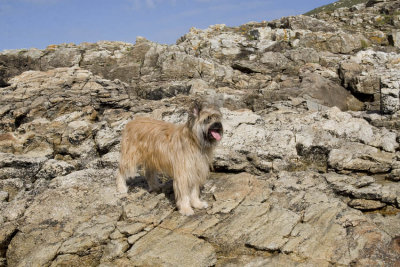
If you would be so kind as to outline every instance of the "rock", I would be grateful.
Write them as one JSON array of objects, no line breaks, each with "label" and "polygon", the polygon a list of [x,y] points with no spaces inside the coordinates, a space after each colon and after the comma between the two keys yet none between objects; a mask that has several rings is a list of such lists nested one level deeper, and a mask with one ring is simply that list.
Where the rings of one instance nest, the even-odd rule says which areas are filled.
[{"label": "rock", "polygon": [[0,180],[0,189],[3,191],[8,193],[8,200],[10,200],[14,199],[17,194],[24,188],[25,184],[22,179],[16,178],[10,178],[12,179],[8,179]]},{"label": "rock", "polygon": [[[59,116],[64,115],[63,111],[67,111],[71,113],[75,111],[82,111],[82,107],[92,104],[99,109],[102,104],[107,103],[116,107],[118,106],[118,102],[124,102],[128,97],[126,93],[126,85],[120,82],[112,82],[95,77],[88,71],[73,67],[71,68],[59,68],[45,72],[33,71],[26,72],[10,80],[9,83],[11,84],[9,88],[4,89],[4,96],[2,100],[3,104],[10,103],[14,103],[17,107],[23,105],[25,110],[29,110],[29,113],[22,113],[21,121],[16,125],[19,126],[24,122],[30,121],[35,117],[44,117],[48,119],[55,119]],[[45,99],[42,94],[51,95],[52,99]],[[59,87],[68,89],[60,91]],[[92,99],[96,99],[96,103],[92,103]],[[44,84],[43,79],[46,81]]]},{"label": "rock", "polygon": [[2,216],[1,221],[12,222],[16,221],[16,220],[21,218],[24,214],[28,205],[28,201],[29,200],[21,198],[23,199],[17,199],[12,201],[8,203],[7,202],[5,206],[2,205]]},{"label": "rock", "polygon": [[293,61],[297,62],[310,63],[319,63],[320,59],[320,55],[318,52],[311,48],[298,48],[296,49],[295,49],[287,51],[288,57],[289,58]]},{"label": "rock", "polygon": [[[63,254],[74,254],[81,253],[91,248],[91,247],[95,247],[101,244],[108,239],[109,235],[114,231],[115,227],[114,223],[112,222],[101,221],[100,224],[96,219],[88,223],[84,223],[79,226],[76,233],[62,244],[58,249],[58,253]],[[109,218],[104,218],[104,219],[109,220]]]},{"label": "rock", "polygon": [[119,143],[119,140],[121,132],[117,132],[109,127],[105,127],[104,129],[101,129],[96,133],[95,140],[97,146],[100,151],[100,153],[104,154],[109,153],[113,146],[114,146]]},{"label": "rock", "polygon": [[356,63],[357,62],[345,62],[341,64],[339,70],[339,74],[342,80],[343,80],[343,84],[345,87],[349,87],[349,86],[353,81],[356,78],[353,76],[356,76],[360,74],[362,70],[362,69],[361,65]]},{"label": "rock", "polygon": [[123,239],[120,239],[116,240],[111,240],[109,244],[107,246],[102,257],[102,261],[112,260],[113,259],[119,256],[123,255],[123,253],[127,251],[129,247],[129,245],[127,241]]},{"label": "rock", "polygon": [[300,16],[289,17],[281,18],[280,22],[282,26],[280,27],[287,27],[293,30],[308,30],[318,32],[332,32],[337,30],[336,26],[330,24],[325,21],[316,19],[308,16],[304,16],[300,15]]},{"label": "rock", "polygon": [[36,173],[40,170],[42,166],[47,159],[39,157],[33,157],[17,156],[12,154],[4,153],[0,153],[0,179],[19,178],[26,181],[34,181]]},{"label": "rock", "polygon": [[336,106],[342,110],[362,110],[363,104],[342,87],[324,78],[317,74],[311,74],[304,77],[301,84],[301,88],[303,91],[304,96],[316,100],[319,104],[330,107]]},{"label": "rock", "polygon": [[392,114],[400,110],[400,84],[398,81],[399,75],[397,71],[395,71],[391,70],[390,72],[386,73],[386,75],[381,78],[381,111],[384,113]]},{"label": "rock", "polygon": [[101,162],[101,166],[108,168],[117,168],[119,164],[119,159],[120,155],[119,151],[117,152],[111,152],[104,155],[102,157],[100,161]]},{"label": "rock", "polygon": [[299,46],[310,47],[315,49],[318,51],[328,51],[334,53],[351,53],[362,48],[362,44],[365,39],[361,34],[350,34],[343,32],[334,32],[324,33],[318,32],[306,33],[303,38],[301,38],[299,42]]},{"label": "rock", "polygon": [[[27,262],[35,262],[43,264],[50,263],[58,254],[75,253],[85,251],[93,246],[101,245],[115,228],[115,224],[121,214],[121,210],[116,207],[117,198],[114,197],[115,191],[112,181],[107,182],[112,176],[112,171],[95,172],[94,170],[86,170],[53,179],[49,186],[50,189],[45,191],[37,197],[25,212],[24,217],[25,224],[11,241],[7,254],[7,264],[23,264]],[[103,212],[99,212],[98,206],[103,206]],[[40,244],[32,241],[34,240],[41,240]],[[60,228],[59,222],[64,222]],[[104,200],[108,203],[104,206]],[[70,232],[74,228],[74,233]]]},{"label": "rock", "polygon": [[354,144],[350,143],[339,149],[334,149],[330,152],[328,162],[329,166],[338,170],[357,170],[369,172],[374,173],[383,173],[389,171],[394,156],[386,152],[382,152],[375,148],[363,145],[352,143]]},{"label": "rock", "polygon": [[51,69],[61,67],[69,67],[78,66],[82,58],[81,52],[74,45],[68,44],[58,45],[51,47],[47,47],[46,52],[40,59],[40,65],[43,70]]},{"label": "rock", "polygon": [[136,234],[132,235],[128,237],[128,243],[132,245],[133,244],[142,237],[147,234],[147,231],[143,231],[141,232],[140,232]]},{"label": "rock", "polygon": [[400,48],[400,31],[393,31],[391,35],[390,36],[389,42],[391,38],[391,41],[392,45],[398,48]]},{"label": "rock", "polygon": [[238,206],[241,201],[243,201],[244,197],[248,194],[250,190],[250,180],[255,179],[247,174],[239,174],[234,176],[230,179],[224,179],[222,184],[215,184],[220,188],[225,188],[228,190],[219,190],[218,192],[214,192],[214,197],[216,201],[213,204],[212,208],[209,212],[210,214],[221,213],[228,213]]},{"label": "rock", "polygon": [[394,171],[393,169],[387,178],[389,178],[387,179],[394,181],[398,181],[396,182],[400,181],[400,169],[394,169]]},{"label": "rock", "polygon": [[43,51],[36,49],[28,49],[30,50],[23,49],[18,50],[7,50],[0,52],[0,60],[2,67],[0,74],[1,75],[0,80],[1,87],[7,86],[9,85],[8,80],[13,77],[25,71],[30,70],[40,70],[40,59],[43,55]]},{"label": "rock", "polygon": [[275,251],[279,251],[288,240],[289,239],[285,236],[289,236],[293,229],[300,220],[300,216],[299,215],[288,210],[280,210],[272,209],[268,215],[268,218],[265,218],[265,224],[255,231],[251,233],[246,245],[254,247],[260,250]]},{"label": "rock", "polygon": [[[370,177],[363,177],[359,179],[349,176],[330,173],[325,175],[327,181],[334,191],[339,194],[352,196],[353,198],[367,200],[377,200],[384,203],[388,203],[393,205],[397,205],[397,195],[400,191],[400,187],[396,184],[386,185],[381,185],[377,183]],[[355,205],[359,206],[366,205],[370,205],[377,206],[382,205],[375,202],[363,201],[356,201]]]},{"label": "rock", "polygon": [[348,205],[353,208],[364,211],[380,209],[386,206],[387,205],[383,203],[378,201],[361,199],[354,199],[349,202]]},{"label": "rock", "polygon": [[9,193],[5,191],[0,191],[0,202],[7,201],[9,198]]},{"label": "rock", "polygon": [[382,88],[381,91],[381,99],[382,103],[381,108],[383,113],[388,114],[392,114],[396,112],[400,109],[399,101],[400,93],[400,89],[392,89]]},{"label": "rock", "polygon": [[142,223],[123,222],[120,223],[117,223],[117,227],[120,233],[121,233],[125,235],[132,235],[136,234],[144,229],[147,225],[143,223]]},{"label": "rock", "polygon": [[345,62],[340,65],[339,72],[341,78],[343,82],[344,87],[347,88],[355,94],[373,95],[377,93],[380,89],[380,82],[379,77],[375,76],[367,75],[368,70],[363,69],[362,65],[354,62]]},{"label": "rock", "polygon": [[82,256],[70,254],[60,255],[55,258],[53,262],[50,266],[56,266],[65,265],[69,266],[84,265],[88,266],[93,265],[98,265],[101,256],[99,251],[96,251],[95,249],[90,251],[92,252],[88,255]]},{"label": "rock", "polygon": [[383,216],[382,214],[376,213],[371,213],[370,217],[374,222],[376,224],[387,233],[392,237],[394,238],[399,235],[398,234],[400,230],[400,223],[399,225],[400,219],[400,215],[398,212],[396,215],[394,214],[390,216]]},{"label": "rock", "polygon": [[[161,194],[154,197],[149,195],[139,203],[135,202],[127,204],[123,207],[126,218],[131,221],[143,223],[148,224],[152,224],[157,225],[170,214],[173,212],[173,208],[169,202],[165,197],[165,195]],[[155,207],[164,207],[159,209],[154,211]]]},{"label": "rock", "polygon": [[313,260],[308,263],[300,263],[295,260],[288,257],[283,257],[279,254],[275,256],[264,257],[256,256],[242,255],[238,257],[231,258],[227,258],[225,264],[227,266],[275,266],[281,264],[285,266],[307,266],[307,264],[314,265],[319,265],[324,266],[325,262],[322,260]]},{"label": "rock", "polygon": [[[27,86],[29,93],[25,94],[26,107],[29,111],[18,124],[21,134],[17,135],[21,141],[13,146],[18,152],[30,155],[42,154],[46,157],[51,157],[54,153],[63,155],[57,159],[62,159],[67,155],[72,159],[81,158],[80,164],[85,164],[97,155],[98,150],[102,153],[117,141],[112,140],[100,142],[99,147],[94,146],[94,127],[93,122],[100,111],[107,105],[116,107],[127,104],[127,97],[125,85],[118,81],[112,82],[97,78],[93,79],[90,72],[76,68],[55,69],[47,72],[30,72],[14,78],[11,82],[16,89],[5,97],[4,102],[13,101],[18,103],[18,92]],[[40,94],[44,89],[52,97],[51,101],[44,99]],[[46,82],[39,89],[31,87],[40,82],[45,76]],[[60,86],[68,87],[66,91],[55,93]],[[25,85],[23,80],[29,77],[32,82]],[[46,118],[33,120],[34,116],[42,116]],[[97,103],[92,103],[92,99],[96,99]],[[45,110],[42,105],[47,106]],[[64,121],[69,122],[63,125]],[[103,130],[98,133],[103,134]],[[92,105],[87,106],[90,102]]]},{"label": "rock", "polygon": [[37,175],[39,177],[47,179],[51,179],[58,176],[62,176],[66,175],[70,173],[74,170],[74,167],[70,164],[69,164],[64,161],[59,161],[51,159],[47,161],[46,161]]},{"label": "rock", "polygon": [[[134,265],[159,265],[174,266],[182,264],[188,266],[213,266],[216,262],[216,256],[214,248],[209,244],[200,239],[193,237],[192,235],[176,233],[162,228],[157,228],[146,235],[136,242],[131,249],[127,252],[129,258]],[[185,257],[181,257],[181,255],[186,255]]]}]

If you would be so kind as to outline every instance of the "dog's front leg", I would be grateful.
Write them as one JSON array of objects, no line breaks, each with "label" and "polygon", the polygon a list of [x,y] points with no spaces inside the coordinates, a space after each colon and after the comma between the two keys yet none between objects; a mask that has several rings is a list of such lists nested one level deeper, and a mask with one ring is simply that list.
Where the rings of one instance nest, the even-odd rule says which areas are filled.
[{"label": "dog's front leg", "polygon": [[192,188],[190,196],[190,200],[191,206],[197,209],[204,209],[208,207],[208,203],[205,201],[201,201],[199,197],[200,191],[199,187],[198,185],[194,185]]},{"label": "dog's front leg", "polygon": [[179,179],[175,179],[173,183],[174,192],[177,206],[181,214],[187,216],[193,215],[194,213],[193,209],[191,208],[190,201],[190,193],[189,188],[187,182],[185,182],[185,180],[180,179],[177,177]]}]

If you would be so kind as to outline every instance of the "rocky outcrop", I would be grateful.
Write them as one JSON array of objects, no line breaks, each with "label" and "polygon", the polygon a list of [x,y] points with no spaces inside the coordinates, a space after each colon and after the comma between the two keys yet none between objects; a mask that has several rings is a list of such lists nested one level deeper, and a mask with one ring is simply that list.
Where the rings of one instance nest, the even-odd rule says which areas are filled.
[{"label": "rocky outcrop", "polygon": [[[399,81],[400,55],[394,41],[372,42],[370,32],[379,29],[384,34],[394,29],[397,0],[364,4],[318,15],[289,17],[270,22],[251,23],[236,27],[216,25],[204,30],[192,29],[174,45],[160,45],[138,37],[136,44],[116,42],[53,45],[44,50],[8,50],[0,54],[0,266],[77,266],[177,266],[230,266],[255,265],[316,266],[347,265],[396,266],[400,260],[400,144]],[[205,210],[197,210],[192,217],[182,217],[176,209],[171,180],[160,176],[163,183],[161,193],[150,192],[140,172],[129,181],[129,195],[117,195],[113,176],[118,165],[121,132],[127,122],[137,116],[147,116],[181,124],[187,119],[187,108],[197,96],[221,104],[225,134],[216,151],[213,163],[214,171],[202,189],[202,196],[211,206]],[[363,29],[355,24],[349,27],[346,18],[367,21],[383,12],[393,16],[393,21],[384,26],[372,21]]]},{"label": "rocky outcrop", "polygon": [[[390,114],[396,113],[399,109],[399,92],[398,83],[399,61],[396,30],[398,25],[398,2],[393,0],[370,4],[361,4],[348,8],[340,8],[332,12],[318,13],[312,17],[306,16],[288,17],[269,22],[250,23],[237,27],[228,27],[224,25],[214,25],[205,30],[193,29],[177,41],[177,45],[160,45],[139,37],[135,45],[119,42],[101,42],[94,44],[85,43],[78,45],[71,44],[53,45],[44,50],[9,50],[0,53],[0,87],[10,85],[10,79],[16,75],[28,70],[36,70],[45,71],[61,67],[80,67],[108,80],[118,79],[127,84],[127,92],[131,97],[136,96],[147,99],[157,100],[182,94],[186,95],[197,92],[212,94],[223,93],[232,100],[234,107],[246,107],[254,110],[263,109],[275,98],[301,97],[326,106],[337,106],[340,101],[342,109],[380,111]],[[310,75],[314,83],[320,84],[313,94],[297,90],[307,86]],[[335,88],[333,93],[323,89],[327,83],[330,88]],[[339,100],[333,101],[331,95],[340,96]],[[193,80],[202,80],[201,84]]]}]

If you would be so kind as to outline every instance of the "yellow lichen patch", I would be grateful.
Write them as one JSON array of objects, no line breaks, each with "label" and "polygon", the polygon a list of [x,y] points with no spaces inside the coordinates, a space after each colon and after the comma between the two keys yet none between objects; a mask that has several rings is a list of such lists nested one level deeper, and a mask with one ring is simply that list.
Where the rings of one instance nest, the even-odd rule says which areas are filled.
[{"label": "yellow lichen patch", "polygon": [[284,39],[284,41],[288,41],[289,37],[288,39],[288,33],[286,29],[283,29],[284,33],[283,41]]},{"label": "yellow lichen patch", "polygon": [[222,31],[225,27],[225,25],[223,24],[216,24],[218,25],[214,25],[213,27],[215,31]]},{"label": "yellow lichen patch", "polygon": [[372,36],[368,38],[371,39],[369,40],[376,44],[383,44],[387,43],[387,38],[379,36]]},{"label": "yellow lichen patch", "polygon": [[396,58],[390,61],[390,64],[395,65],[400,64],[400,57],[398,58]]},{"label": "yellow lichen patch", "polygon": [[46,50],[51,50],[54,51],[57,47],[58,49],[58,45],[52,44],[53,45],[48,45],[46,48]]}]

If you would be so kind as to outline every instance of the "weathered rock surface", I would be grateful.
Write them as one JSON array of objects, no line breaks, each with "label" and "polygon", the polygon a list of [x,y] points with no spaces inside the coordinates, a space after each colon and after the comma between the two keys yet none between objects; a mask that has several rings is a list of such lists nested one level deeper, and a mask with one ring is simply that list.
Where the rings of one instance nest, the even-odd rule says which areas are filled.
[{"label": "weathered rock surface", "polygon": [[[399,21],[395,9],[400,6],[399,1],[370,1],[353,7],[315,15],[290,17],[270,22],[251,23],[238,27],[216,25],[204,30],[192,29],[174,45],[160,45],[138,37],[136,44],[116,42],[53,45],[44,50],[8,50],[0,53],[0,266],[240,266],[330,266],[334,265],[375,266],[397,266],[400,261],[400,117],[399,91],[400,55],[395,28]],[[197,210],[192,217],[183,217],[176,210],[171,181],[163,178],[162,193],[149,193],[147,183],[139,174],[129,181],[130,191],[125,197],[116,193],[114,175],[118,165],[121,131],[129,120],[137,116],[148,116],[176,123],[183,123],[187,117],[187,107],[196,96],[222,105],[224,136],[215,152],[214,171],[202,190],[202,197],[210,203],[207,210]]]}]

